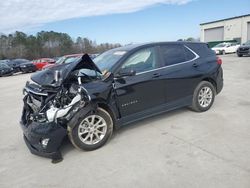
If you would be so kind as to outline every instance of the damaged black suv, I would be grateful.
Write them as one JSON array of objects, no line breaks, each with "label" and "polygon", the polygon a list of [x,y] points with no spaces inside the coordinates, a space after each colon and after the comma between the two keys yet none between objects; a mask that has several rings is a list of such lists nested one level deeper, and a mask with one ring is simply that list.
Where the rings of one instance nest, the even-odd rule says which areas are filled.
[{"label": "damaged black suv", "polygon": [[81,59],[72,63],[60,65],[51,68],[37,73],[31,76],[31,80],[27,82],[24,91],[24,104],[21,122],[24,135],[24,139],[31,152],[38,155],[51,158],[56,161],[61,159],[60,147],[64,138],[68,137],[75,147],[84,150],[94,150],[104,145],[111,136],[115,128],[157,114],[178,108],[190,106],[194,111],[203,112],[207,110],[212,106],[215,96],[222,90],[223,84],[223,73],[221,65],[222,61],[208,47],[206,43],[170,42],[162,42],[160,43],[151,43],[139,45],[131,45],[110,50],[98,56],[92,61],[86,53]]}]

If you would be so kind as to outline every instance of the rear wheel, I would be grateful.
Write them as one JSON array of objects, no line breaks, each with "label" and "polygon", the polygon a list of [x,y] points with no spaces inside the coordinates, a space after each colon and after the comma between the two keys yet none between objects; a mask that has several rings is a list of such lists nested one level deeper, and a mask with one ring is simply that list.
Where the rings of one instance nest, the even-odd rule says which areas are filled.
[{"label": "rear wheel", "polygon": [[193,95],[192,107],[191,105],[192,110],[196,111],[197,112],[203,112],[209,110],[212,105],[213,104],[216,93],[214,86],[209,82],[207,81],[202,81],[196,88]]},{"label": "rear wheel", "polygon": [[86,150],[88,151],[97,149],[104,145],[108,140],[111,136],[113,131],[113,121],[111,117],[108,112],[101,108],[98,108],[95,114],[89,114],[79,119],[78,123],[77,124],[73,129],[69,130],[69,136],[70,140],[75,147],[82,150]]}]

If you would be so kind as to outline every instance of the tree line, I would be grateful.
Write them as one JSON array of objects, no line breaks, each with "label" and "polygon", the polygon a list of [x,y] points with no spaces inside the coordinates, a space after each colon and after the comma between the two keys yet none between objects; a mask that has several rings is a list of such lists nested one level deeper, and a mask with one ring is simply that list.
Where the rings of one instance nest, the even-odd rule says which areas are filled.
[{"label": "tree line", "polygon": [[22,32],[16,31],[15,33],[6,35],[0,33],[0,59],[5,59],[24,58],[30,60],[45,57],[57,57],[68,54],[79,53],[100,53],[113,48],[120,47],[120,44],[112,44],[108,43],[98,44],[96,42],[84,37],[78,37],[74,41],[68,34],[64,33],[57,32],[51,31],[43,31],[39,32],[35,35],[28,35]]}]

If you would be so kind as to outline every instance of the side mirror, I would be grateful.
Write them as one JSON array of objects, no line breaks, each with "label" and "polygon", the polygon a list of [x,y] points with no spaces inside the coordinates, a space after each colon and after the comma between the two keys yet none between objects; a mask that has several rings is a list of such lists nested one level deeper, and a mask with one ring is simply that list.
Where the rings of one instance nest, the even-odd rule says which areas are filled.
[{"label": "side mirror", "polygon": [[54,79],[56,84],[57,84],[61,81],[62,77],[62,72],[57,70],[54,72]]},{"label": "side mirror", "polygon": [[136,71],[134,70],[123,69],[114,77],[119,78],[120,78],[128,76],[132,76],[136,75]]}]

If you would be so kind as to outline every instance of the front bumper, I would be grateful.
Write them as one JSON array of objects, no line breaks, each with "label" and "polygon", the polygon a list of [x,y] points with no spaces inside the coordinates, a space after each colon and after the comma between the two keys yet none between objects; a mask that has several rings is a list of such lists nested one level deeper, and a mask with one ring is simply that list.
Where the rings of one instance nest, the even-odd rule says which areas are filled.
[{"label": "front bumper", "polygon": [[[63,140],[67,135],[67,130],[62,126],[53,122],[54,123],[38,123],[34,122],[27,125],[26,125],[21,121],[20,123],[23,130],[24,140],[31,153],[37,155],[53,159],[57,159],[61,157],[61,154],[59,149]],[[44,139],[49,139],[48,143],[46,146],[42,145],[42,140]]]},{"label": "front bumper", "polygon": [[237,53],[239,55],[250,55],[250,49],[246,50],[240,50],[242,51],[238,50]]}]

